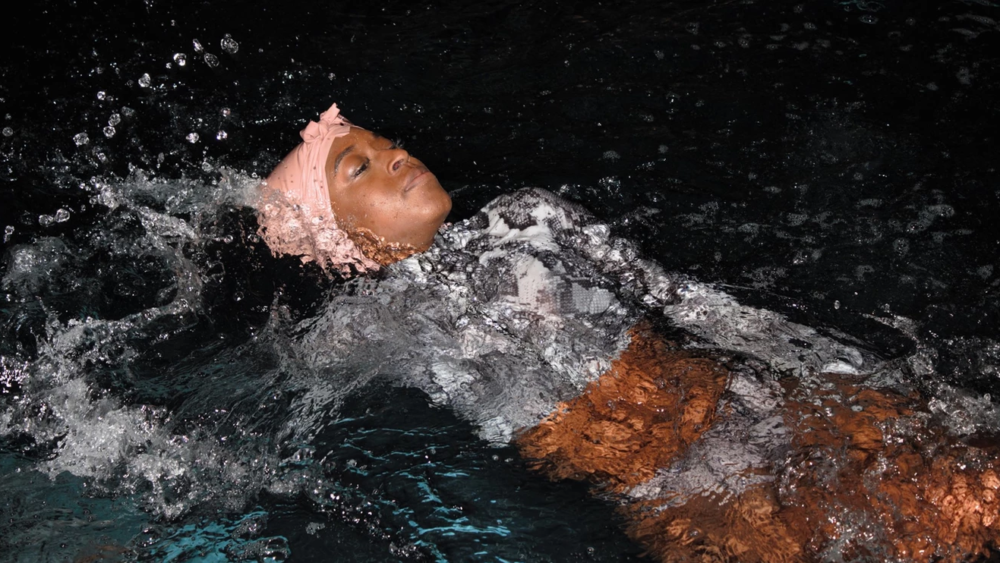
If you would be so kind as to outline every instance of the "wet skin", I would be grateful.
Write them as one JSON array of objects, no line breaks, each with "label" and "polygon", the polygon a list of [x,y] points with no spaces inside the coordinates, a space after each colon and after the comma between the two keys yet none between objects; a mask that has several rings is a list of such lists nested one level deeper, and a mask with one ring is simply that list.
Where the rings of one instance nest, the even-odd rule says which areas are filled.
[{"label": "wet skin", "polygon": [[350,134],[336,139],[331,147],[326,163],[326,171],[332,208],[341,225],[349,229],[366,229],[390,243],[409,246],[420,252],[430,247],[435,235],[451,208],[451,200],[434,175],[417,159],[391,141],[372,132],[352,126]]}]

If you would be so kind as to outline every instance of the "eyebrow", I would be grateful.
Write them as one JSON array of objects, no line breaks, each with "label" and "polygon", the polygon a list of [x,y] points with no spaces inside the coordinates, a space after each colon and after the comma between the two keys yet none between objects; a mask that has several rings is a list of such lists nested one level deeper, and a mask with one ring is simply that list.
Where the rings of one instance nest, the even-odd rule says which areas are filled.
[{"label": "eyebrow", "polygon": [[335,176],[338,172],[341,162],[348,154],[354,150],[355,145],[350,145],[345,149],[336,157],[334,167],[334,174]]}]

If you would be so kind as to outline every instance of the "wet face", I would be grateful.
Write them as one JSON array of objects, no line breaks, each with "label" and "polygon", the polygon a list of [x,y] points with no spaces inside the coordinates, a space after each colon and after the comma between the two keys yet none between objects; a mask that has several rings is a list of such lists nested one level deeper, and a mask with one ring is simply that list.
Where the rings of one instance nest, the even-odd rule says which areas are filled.
[{"label": "wet face", "polygon": [[451,200],[434,175],[418,160],[391,141],[367,130],[352,127],[350,134],[336,139],[330,149],[326,164],[326,171],[332,208],[340,225],[349,230],[367,230],[388,243],[412,247],[413,251],[421,252],[429,248],[435,235],[451,208]]}]

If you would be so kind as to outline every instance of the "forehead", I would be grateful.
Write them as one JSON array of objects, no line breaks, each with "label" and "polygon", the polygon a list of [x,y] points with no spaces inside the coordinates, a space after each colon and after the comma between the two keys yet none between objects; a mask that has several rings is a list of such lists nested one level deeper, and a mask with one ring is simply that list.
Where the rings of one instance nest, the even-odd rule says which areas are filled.
[{"label": "forehead", "polygon": [[381,146],[380,141],[386,139],[379,134],[359,127],[351,126],[350,132],[346,135],[336,138],[331,146],[330,154],[335,154],[351,146],[358,148],[365,146]]}]

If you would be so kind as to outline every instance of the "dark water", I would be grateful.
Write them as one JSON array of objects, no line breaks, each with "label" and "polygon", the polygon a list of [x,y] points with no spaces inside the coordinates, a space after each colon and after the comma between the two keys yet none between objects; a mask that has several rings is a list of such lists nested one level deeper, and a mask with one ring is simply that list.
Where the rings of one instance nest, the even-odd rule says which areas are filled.
[{"label": "dark water", "polygon": [[[145,560],[330,560],[623,561],[639,555],[619,530],[612,503],[589,498],[581,485],[548,483],[527,471],[513,451],[489,448],[475,440],[470,427],[411,392],[380,386],[358,391],[301,446],[282,434],[288,420],[253,414],[270,404],[279,413],[301,392],[273,353],[283,336],[266,328],[277,310],[302,319],[337,285],[290,261],[273,259],[253,236],[253,214],[217,190],[220,180],[265,174],[297,141],[298,128],[335,100],[354,122],[405,141],[453,193],[458,220],[499,194],[533,184],[582,202],[667,267],[719,285],[749,304],[780,310],[797,321],[850,333],[887,359],[920,353],[927,390],[942,381],[970,391],[981,402],[1000,392],[1000,233],[996,220],[1000,207],[1000,5],[984,0],[929,2],[622,2],[573,7],[555,2],[402,3],[37,2],[8,17],[0,66],[0,228],[5,228],[0,391],[7,414],[0,440],[4,490],[0,542],[9,559],[63,561],[110,546],[127,546]],[[125,417],[126,457],[178,447],[176,459],[194,459],[184,477],[167,477],[162,464],[145,481],[129,469],[49,473],[39,470],[72,436],[25,431],[24,416],[44,418],[55,389],[77,381],[87,388],[73,398],[89,418],[52,428],[92,424],[100,407]],[[140,323],[151,309],[177,303],[189,289],[200,303]],[[87,325],[77,345],[60,344],[74,321]],[[196,292],[180,280],[193,272],[201,280]],[[229,435],[239,447],[208,445]],[[69,372],[54,384],[38,374]],[[204,446],[177,446],[177,435]]]}]

